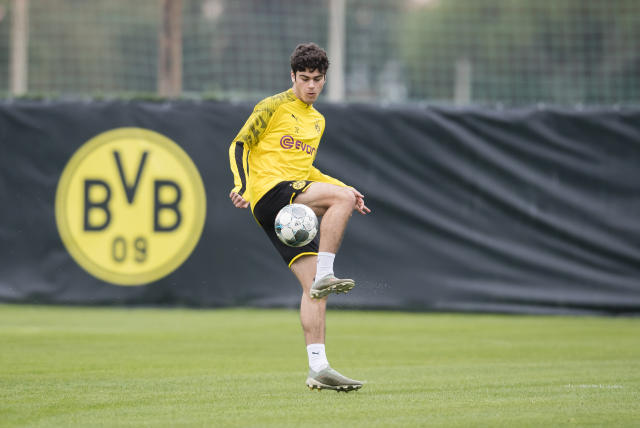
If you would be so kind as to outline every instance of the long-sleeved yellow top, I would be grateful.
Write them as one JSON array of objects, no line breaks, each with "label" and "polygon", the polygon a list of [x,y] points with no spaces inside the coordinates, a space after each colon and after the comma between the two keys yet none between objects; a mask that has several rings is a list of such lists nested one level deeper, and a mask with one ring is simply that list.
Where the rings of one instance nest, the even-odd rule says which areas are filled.
[{"label": "long-sleeved yellow top", "polygon": [[259,199],[279,182],[293,180],[306,180],[330,183],[347,187],[344,183],[320,172],[313,164],[325,126],[325,119],[314,107],[303,102],[296,97],[292,89],[264,99],[255,106],[253,112],[231,144],[229,150],[230,164],[234,179],[233,191],[243,196],[251,205],[252,211]]}]

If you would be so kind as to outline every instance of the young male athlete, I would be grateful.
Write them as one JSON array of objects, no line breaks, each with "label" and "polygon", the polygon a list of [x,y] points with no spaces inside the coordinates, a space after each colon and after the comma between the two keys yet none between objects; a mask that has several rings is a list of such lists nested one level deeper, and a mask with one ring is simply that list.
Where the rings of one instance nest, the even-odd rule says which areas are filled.
[{"label": "young male athlete", "polygon": [[[333,263],[349,219],[354,209],[364,215],[370,212],[360,192],[336,179],[321,173],[313,164],[325,126],[325,119],[312,105],[320,94],[326,81],[326,75],[329,64],[326,52],[314,43],[297,45],[291,57],[291,89],[260,101],[232,143],[229,150],[231,168],[234,178],[234,187],[229,196],[236,207],[245,209],[250,205],[254,216],[302,286],[300,316],[306,342],[310,368],[306,383],[309,388],[342,390],[347,391],[362,388],[362,382],[345,377],[330,367],[325,352],[325,316],[327,295],[347,292],[355,286],[354,280],[337,278],[333,271]],[[286,246],[277,238],[274,227],[275,217],[281,208],[293,202],[308,205],[318,216],[322,216],[319,235],[307,246],[296,248]]]}]

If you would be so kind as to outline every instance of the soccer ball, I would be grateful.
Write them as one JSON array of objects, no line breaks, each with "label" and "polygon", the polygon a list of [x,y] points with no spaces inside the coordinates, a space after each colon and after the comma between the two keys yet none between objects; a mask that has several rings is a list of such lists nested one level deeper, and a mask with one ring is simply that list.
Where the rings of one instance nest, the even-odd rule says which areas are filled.
[{"label": "soccer ball", "polygon": [[280,241],[289,246],[294,247],[301,247],[306,245],[314,239],[318,231],[318,220],[314,212],[307,206],[303,204],[294,204],[296,203],[285,206],[281,209],[277,215],[275,221],[275,231]]}]

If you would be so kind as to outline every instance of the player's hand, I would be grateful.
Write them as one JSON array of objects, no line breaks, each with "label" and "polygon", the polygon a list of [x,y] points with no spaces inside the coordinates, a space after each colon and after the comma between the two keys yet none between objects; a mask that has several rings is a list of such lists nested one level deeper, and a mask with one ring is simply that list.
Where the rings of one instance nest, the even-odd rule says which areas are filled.
[{"label": "player's hand", "polygon": [[365,205],[364,200],[364,195],[354,188],[350,188],[350,189],[354,194],[356,198],[355,207],[354,207],[360,214],[365,215],[371,212],[371,210]]},{"label": "player's hand", "polygon": [[230,198],[232,202],[236,208],[248,208],[249,204],[249,202],[242,197],[242,196],[235,192],[231,191],[229,195]]}]

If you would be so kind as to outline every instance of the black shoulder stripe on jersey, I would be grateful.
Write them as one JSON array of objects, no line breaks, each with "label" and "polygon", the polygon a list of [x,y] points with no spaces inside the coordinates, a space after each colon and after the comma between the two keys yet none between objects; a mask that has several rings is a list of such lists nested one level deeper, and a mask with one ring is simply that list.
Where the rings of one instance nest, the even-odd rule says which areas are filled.
[{"label": "black shoulder stripe on jersey", "polygon": [[246,189],[246,179],[243,161],[244,143],[240,141],[236,141],[235,155],[235,159],[236,165],[239,175],[241,182],[241,188],[238,193],[239,195],[243,195]]}]

